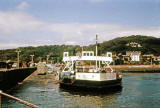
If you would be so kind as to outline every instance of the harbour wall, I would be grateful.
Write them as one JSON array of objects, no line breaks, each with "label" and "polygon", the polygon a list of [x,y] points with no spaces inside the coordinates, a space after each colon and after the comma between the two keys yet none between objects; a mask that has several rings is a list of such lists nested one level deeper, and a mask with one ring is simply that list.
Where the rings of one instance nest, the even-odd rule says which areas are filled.
[{"label": "harbour wall", "polygon": [[0,70],[0,90],[6,90],[16,85],[17,84],[19,83],[17,82],[22,82],[22,81],[36,70],[36,68],[22,68],[18,69],[8,69],[4,70],[6,69]]},{"label": "harbour wall", "polygon": [[118,71],[124,73],[130,72],[135,73],[141,73],[139,72],[144,73],[160,73],[160,65],[111,65],[112,68],[116,71]]}]

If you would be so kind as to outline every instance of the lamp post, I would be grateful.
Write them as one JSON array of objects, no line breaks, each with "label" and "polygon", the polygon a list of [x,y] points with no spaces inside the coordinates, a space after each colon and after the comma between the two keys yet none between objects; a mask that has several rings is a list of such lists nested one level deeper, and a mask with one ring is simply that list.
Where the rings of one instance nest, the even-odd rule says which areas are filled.
[{"label": "lamp post", "polygon": [[47,55],[46,64],[48,64],[49,56],[51,55]]},{"label": "lamp post", "polygon": [[54,60],[52,56],[51,59],[52,59],[51,64],[54,64]]},{"label": "lamp post", "polygon": [[42,57],[39,57],[39,62],[42,62]]},{"label": "lamp post", "polygon": [[20,59],[19,54],[21,51],[20,50],[16,50],[17,54],[17,68],[19,68],[19,61]]},{"label": "lamp post", "polygon": [[30,55],[32,60],[32,63],[34,63],[34,55]]}]

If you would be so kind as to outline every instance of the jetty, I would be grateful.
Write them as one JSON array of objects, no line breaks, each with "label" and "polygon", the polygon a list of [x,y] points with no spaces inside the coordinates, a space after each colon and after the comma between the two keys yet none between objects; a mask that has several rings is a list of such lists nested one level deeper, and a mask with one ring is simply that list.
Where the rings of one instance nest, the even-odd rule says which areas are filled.
[{"label": "jetty", "polygon": [[0,69],[0,90],[6,90],[11,88],[20,82],[21,82],[27,77],[33,73],[37,68],[35,67],[27,67],[25,68],[19,68],[5,69]]}]

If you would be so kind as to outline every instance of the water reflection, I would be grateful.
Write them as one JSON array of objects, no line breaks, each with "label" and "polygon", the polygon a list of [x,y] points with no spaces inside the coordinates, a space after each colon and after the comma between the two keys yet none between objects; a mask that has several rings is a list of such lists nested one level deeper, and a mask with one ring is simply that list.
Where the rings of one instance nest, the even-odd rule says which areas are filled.
[{"label": "water reflection", "polygon": [[100,108],[109,107],[112,103],[112,106],[116,98],[116,95],[120,94],[122,90],[122,88],[116,88],[118,89],[113,89],[113,91],[109,90],[97,91],[92,91],[94,90],[89,91],[87,88],[87,91],[81,90],[72,90],[60,89],[61,95],[62,95],[64,99],[64,104],[63,102],[62,107],[69,108],[75,107],[86,108]]},{"label": "water reflection", "polygon": [[98,95],[98,96],[103,95],[108,95],[112,94],[119,93],[122,91],[122,86],[118,86],[120,87],[113,88],[99,89],[91,89],[93,88],[88,89],[84,89],[80,88],[76,89],[70,88],[59,88],[60,92],[68,92],[73,95],[75,94],[79,94],[84,96],[89,95],[95,96]]}]

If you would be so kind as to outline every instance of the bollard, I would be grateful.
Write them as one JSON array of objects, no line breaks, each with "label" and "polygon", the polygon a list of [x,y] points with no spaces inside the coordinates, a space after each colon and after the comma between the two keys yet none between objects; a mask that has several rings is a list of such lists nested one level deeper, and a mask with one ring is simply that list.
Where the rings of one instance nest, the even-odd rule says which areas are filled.
[{"label": "bollard", "polygon": [[1,93],[0,95],[0,108],[1,108]]},{"label": "bollard", "polygon": [[1,95],[2,91],[0,89],[0,108],[1,108],[2,105],[1,104],[2,98],[1,100]]}]

